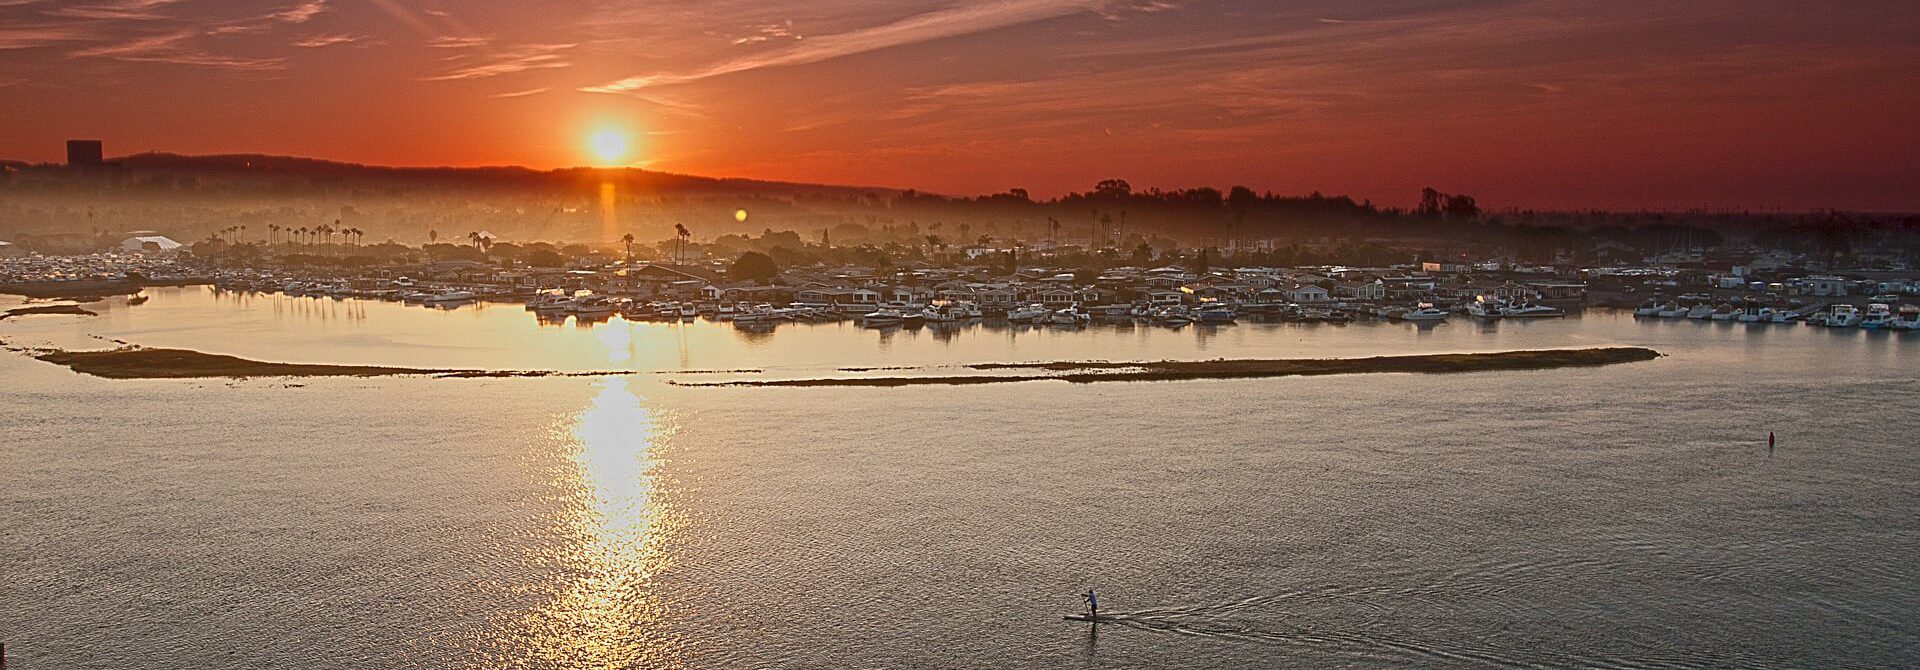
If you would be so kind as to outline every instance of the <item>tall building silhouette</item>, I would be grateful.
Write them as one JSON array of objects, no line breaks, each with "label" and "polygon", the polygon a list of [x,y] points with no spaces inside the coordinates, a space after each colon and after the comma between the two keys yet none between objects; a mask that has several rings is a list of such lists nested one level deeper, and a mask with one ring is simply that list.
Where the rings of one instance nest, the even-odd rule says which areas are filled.
[{"label": "tall building silhouette", "polygon": [[103,144],[101,140],[67,140],[67,165],[71,168],[99,167],[104,164],[103,153]]}]

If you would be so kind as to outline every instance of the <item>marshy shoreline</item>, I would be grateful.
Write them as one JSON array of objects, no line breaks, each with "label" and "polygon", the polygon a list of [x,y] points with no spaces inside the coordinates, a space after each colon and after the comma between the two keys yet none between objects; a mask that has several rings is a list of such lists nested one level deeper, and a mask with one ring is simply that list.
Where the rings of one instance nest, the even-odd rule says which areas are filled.
[{"label": "marshy shoreline", "polygon": [[907,377],[868,377],[773,380],[741,380],[717,382],[672,382],[682,386],[820,387],[825,386],[882,387],[917,385],[965,385],[1050,380],[1077,383],[1120,381],[1170,381],[1377,373],[1419,373],[1426,374],[1550,369],[1572,367],[1589,367],[1654,360],[1662,354],[1645,347],[1605,347],[1580,349],[1527,350],[1485,353],[1408,355],[1359,358],[1299,359],[1225,359],[1205,361],[1093,362],[984,363],[964,366],[976,370],[1039,370],[1057,374],[974,375]]}]

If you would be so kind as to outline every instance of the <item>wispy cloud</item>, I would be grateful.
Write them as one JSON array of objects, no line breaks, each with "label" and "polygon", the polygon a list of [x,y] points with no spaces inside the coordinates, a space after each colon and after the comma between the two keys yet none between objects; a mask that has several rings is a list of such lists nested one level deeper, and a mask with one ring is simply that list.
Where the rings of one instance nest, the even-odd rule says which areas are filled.
[{"label": "wispy cloud", "polygon": [[466,58],[455,57],[469,62],[443,74],[425,79],[431,81],[463,80],[498,76],[533,70],[563,68],[572,65],[564,56],[564,52],[573,48],[577,44],[528,44],[515,46],[498,52]]},{"label": "wispy cloud", "polygon": [[118,1],[87,4],[77,4],[46,10],[45,14],[53,16],[102,20],[151,20],[167,18],[168,14],[160,10],[178,2],[178,0],[116,0]]},{"label": "wispy cloud", "polygon": [[269,15],[272,19],[287,23],[304,23],[327,9],[327,0],[309,0]]},{"label": "wispy cloud", "polygon": [[332,34],[330,35],[317,35],[295,41],[294,46],[308,48],[318,48],[356,42],[364,38],[360,36],[344,34]]},{"label": "wispy cloud", "polygon": [[738,58],[696,70],[638,75],[597,86],[583,87],[581,91],[601,93],[629,93],[646,87],[694,82],[711,77],[765,68],[808,64],[876,50],[968,34],[1103,9],[1113,4],[1112,0],[993,0],[929,12],[883,25],[805,39],[784,50]]},{"label": "wispy cloud", "polygon": [[63,25],[40,25],[25,24],[8,26],[0,24],[0,50],[35,48],[60,43],[88,39],[89,35],[78,27]]},{"label": "wispy cloud", "polygon": [[514,98],[528,96],[546,92],[551,89],[547,87],[541,87],[532,89],[510,92],[495,94],[489,97],[498,98]]},{"label": "wispy cloud", "polygon": [[800,40],[804,37],[794,32],[791,20],[785,22],[763,25],[752,33],[732,40],[732,44],[737,46],[765,42],[772,40]]},{"label": "wispy cloud", "polygon": [[488,38],[471,36],[467,37],[441,36],[429,40],[427,45],[434,48],[469,48],[483,46],[489,42]]},{"label": "wispy cloud", "polygon": [[265,70],[278,69],[284,65],[284,58],[256,58],[215,54],[196,47],[190,43],[198,32],[193,30],[182,30],[168,33],[140,37],[117,43],[76,50],[68,55],[73,58],[108,58],[122,61],[164,63],[241,70]]}]

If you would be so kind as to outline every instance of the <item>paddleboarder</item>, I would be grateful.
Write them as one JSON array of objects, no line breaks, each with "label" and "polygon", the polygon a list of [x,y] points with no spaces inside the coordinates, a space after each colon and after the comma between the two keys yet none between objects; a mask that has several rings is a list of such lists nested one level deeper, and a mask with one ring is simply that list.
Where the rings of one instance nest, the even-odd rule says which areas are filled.
[{"label": "paddleboarder", "polygon": [[1082,597],[1086,601],[1088,608],[1088,617],[1090,620],[1097,619],[1097,595],[1094,590],[1090,588]]}]

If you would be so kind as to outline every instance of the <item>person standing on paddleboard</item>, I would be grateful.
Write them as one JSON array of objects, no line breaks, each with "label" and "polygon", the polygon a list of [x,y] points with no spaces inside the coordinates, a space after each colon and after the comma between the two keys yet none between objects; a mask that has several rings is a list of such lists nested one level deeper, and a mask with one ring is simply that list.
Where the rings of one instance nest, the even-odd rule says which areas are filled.
[{"label": "person standing on paddleboard", "polygon": [[1087,593],[1083,594],[1083,597],[1087,603],[1089,610],[1088,619],[1093,619],[1097,618],[1097,596],[1094,590],[1090,588]]}]

